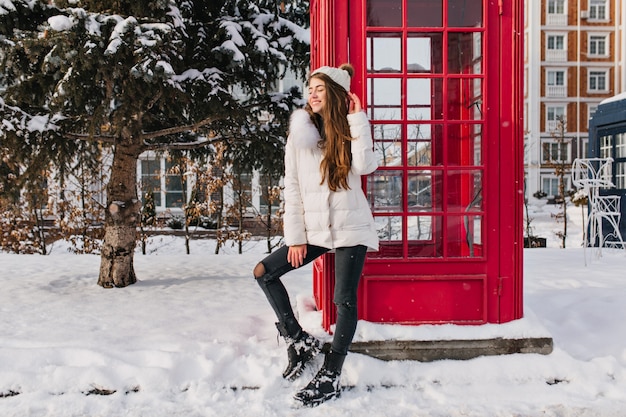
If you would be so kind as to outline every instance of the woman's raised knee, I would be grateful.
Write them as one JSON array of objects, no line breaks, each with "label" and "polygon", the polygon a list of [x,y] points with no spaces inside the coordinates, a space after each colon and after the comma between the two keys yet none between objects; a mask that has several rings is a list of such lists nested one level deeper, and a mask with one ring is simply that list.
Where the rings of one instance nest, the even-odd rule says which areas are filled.
[{"label": "woman's raised knee", "polygon": [[266,273],[264,265],[262,263],[258,263],[255,267],[253,271],[254,277],[258,279],[259,278],[263,277],[265,274]]}]

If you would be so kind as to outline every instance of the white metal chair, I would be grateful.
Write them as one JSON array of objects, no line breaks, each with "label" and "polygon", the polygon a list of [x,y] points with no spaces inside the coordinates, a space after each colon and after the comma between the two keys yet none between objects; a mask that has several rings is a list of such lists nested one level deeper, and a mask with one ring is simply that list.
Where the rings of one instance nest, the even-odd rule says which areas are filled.
[{"label": "white metal chair", "polygon": [[[605,247],[624,247],[624,242],[619,227],[621,217],[620,206],[621,197],[619,196],[609,195],[611,196],[597,196],[595,199],[595,214],[597,221],[596,229],[598,230],[598,244],[600,248]],[[608,233],[604,233],[603,228],[604,219],[610,226]]]},{"label": "white metal chair", "polygon": [[[587,262],[586,247],[594,247],[597,243],[597,257],[602,256],[602,247],[618,248],[616,247],[626,248],[626,244],[623,240],[619,228],[619,223],[621,218],[620,205],[621,196],[600,196],[600,188],[610,189],[615,187],[611,180],[613,158],[608,158],[575,158],[572,168],[572,181],[575,186],[584,190],[588,198],[589,213],[585,227],[585,233],[583,245],[585,252],[585,266]],[[604,220],[610,225],[610,230],[604,231]]]}]

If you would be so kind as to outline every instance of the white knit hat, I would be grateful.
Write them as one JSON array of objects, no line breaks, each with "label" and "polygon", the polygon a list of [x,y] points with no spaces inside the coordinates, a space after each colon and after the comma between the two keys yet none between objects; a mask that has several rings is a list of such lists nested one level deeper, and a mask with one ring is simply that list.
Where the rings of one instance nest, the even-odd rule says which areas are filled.
[{"label": "white knit hat", "polygon": [[325,74],[342,87],[348,92],[350,91],[350,86],[351,78],[349,73],[345,70],[338,68],[331,67],[327,66],[322,66],[311,73],[312,76],[317,73],[321,73]]}]

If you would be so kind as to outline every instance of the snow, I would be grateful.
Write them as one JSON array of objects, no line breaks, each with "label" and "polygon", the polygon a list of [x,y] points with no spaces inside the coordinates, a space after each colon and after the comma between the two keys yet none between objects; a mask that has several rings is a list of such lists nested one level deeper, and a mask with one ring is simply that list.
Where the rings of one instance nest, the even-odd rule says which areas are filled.
[{"label": "snow", "polygon": [[75,23],[69,17],[61,15],[56,15],[58,16],[53,16],[48,19],[48,23],[49,23],[51,28],[56,31],[62,31],[71,29]]},{"label": "snow", "polygon": [[5,15],[10,13],[16,11],[16,9],[12,1],[8,0],[0,0],[0,15]]},{"label": "snow", "polygon": [[[626,251],[604,250],[602,258],[592,258],[585,268],[581,246],[581,208],[569,207],[568,248],[560,250],[555,232],[562,228],[552,216],[558,208],[539,201],[530,209],[535,234],[548,238],[548,248],[524,250],[525,318],[502,325],[468,326],[399,326],[359,322],[356,340],[384,338],[413,339],[480,338],[505,333],[511,335],[550,335],[555,340],[553,354],[520,354],[484,357],[463,361],[445,360],[428,363],[409,361],[382,361],[356,353],[348,355],[341,381],[346,388],[341,398],[314,409],[293,409],[292,395],[312,377],[315,369],[308,369],[302,377],[291,384],[280,377],[286,360],[285,343],[277,340],[274,315],[250,272],[263,255],[265,241],[247,243],[244,255],[235,254],[235,248],[226,247],[227,254],[213,255],[215,242],[208,240],[191,241],[191,255],[186,255],[182,238],[161,236],[150,238],[148,255],[135,254],[135,268],[140,282],[125,289],[102,289],[96,285],[100,260],[98,256],[69,254],[59,242],[53,246],[50,256],[0,254],[0,364],[0,416],[127,416],[131,417],[212,416],[385,416],[389,417],[524,416],[623,416],[626,405],[626,283],[624,276]],[[311,266],[287,274],[284,280],[306,329],[320,338],[331,340],[320,327],[320,313],[311,309]]]},{"label": "snow", "polygon": [[626,91],[619,94],[605,99],[600,102],[601,105],[604,104],[617,101],[624,100],[626,99]]}]

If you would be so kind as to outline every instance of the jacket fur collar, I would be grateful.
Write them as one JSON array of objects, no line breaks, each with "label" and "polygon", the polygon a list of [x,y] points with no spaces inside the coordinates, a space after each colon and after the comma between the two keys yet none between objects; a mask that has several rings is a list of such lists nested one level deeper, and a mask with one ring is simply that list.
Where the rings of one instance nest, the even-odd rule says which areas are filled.
[{"label": "jacket fur collar", "polygon": [[310,149],[317,148],[319,142],[321,138],[317,129],[311,120],[309,114],[303,109],[298,109],[293,112],[290,119],[289,134],[289,140],[292,140],[296,147]]}]

